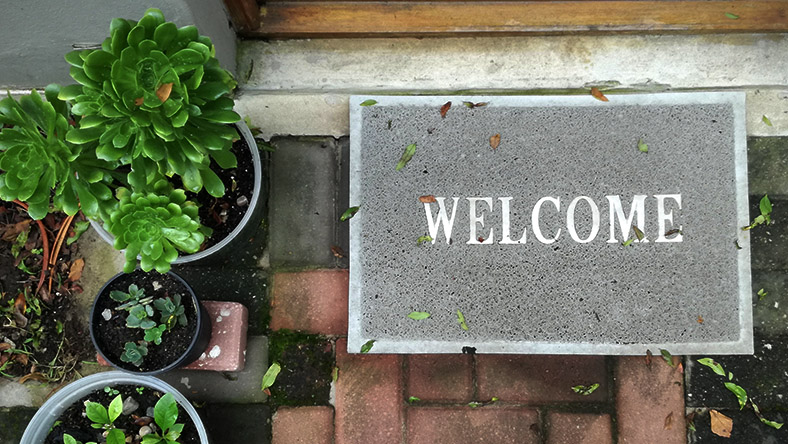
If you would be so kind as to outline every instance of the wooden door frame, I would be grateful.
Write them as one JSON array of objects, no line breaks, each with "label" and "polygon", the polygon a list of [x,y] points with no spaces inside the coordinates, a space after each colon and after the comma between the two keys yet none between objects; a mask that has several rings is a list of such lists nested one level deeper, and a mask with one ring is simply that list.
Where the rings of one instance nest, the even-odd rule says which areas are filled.
[{"label": "wooden door frame", "polygon": [[239,35],[249,38],[279,39],[290,38],[480,36],[579,34],[734,33],[788,32],[788,0],[584,0],[562,1],[534,0],[530,1],[508,0],[488,1],[484,0],[394,1],[357,0],[353,1],[269,0],[261,8],[255,0],[224,0]]}]

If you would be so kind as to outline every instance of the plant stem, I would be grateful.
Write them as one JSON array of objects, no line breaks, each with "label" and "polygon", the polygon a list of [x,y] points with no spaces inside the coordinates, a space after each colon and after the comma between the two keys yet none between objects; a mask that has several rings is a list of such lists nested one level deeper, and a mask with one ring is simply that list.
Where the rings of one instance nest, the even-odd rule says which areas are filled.
[{"label": "plant stem", "polygon": [[[43,247],[43,255],[42,268],[36,292],[37,295],[43,285],[45,275],[48,269],[48,263],[47,259],[49,256],[49,245],[47,232],[41,220],[35,220],[40,230]],[[15,198],[14,203],[26,210],[28,209],[28,205]],[[46,302],[51,302],[51,296],[48,295],[44,298]]]}]

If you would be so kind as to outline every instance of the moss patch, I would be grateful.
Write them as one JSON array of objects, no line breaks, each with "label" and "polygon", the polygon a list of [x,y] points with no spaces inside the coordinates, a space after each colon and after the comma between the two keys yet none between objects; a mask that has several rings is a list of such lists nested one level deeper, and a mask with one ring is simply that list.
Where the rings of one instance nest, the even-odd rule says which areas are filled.
[{"label": "moss patch", "polygon": [[269,362],[278,362],[282,369],[271,389],[271,402],[275,405],[297,405],[301,406],[328,405],[331,383],[331,374],[334,365],[333,348],[331,341],[321,335],[313,335],[287,330],[279,330],[269,335]]}]

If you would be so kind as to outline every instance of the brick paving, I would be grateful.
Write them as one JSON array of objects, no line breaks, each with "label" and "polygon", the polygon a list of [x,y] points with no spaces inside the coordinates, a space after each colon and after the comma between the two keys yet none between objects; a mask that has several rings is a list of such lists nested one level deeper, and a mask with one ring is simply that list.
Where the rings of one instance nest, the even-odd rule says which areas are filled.
[{"label": "brick paving", "polygon": [[334,433],[334,413],[332,407],[322,406],[307,406],[303,407],[283,407],[277,410],[273,418],[272,430],[273,430],[272,444],[332,444]]},{"label": "brick paving", "polygon": [[329,335],[346,335],[348,320],[348,270],[344,269],[335,270],[322,270],[291,273],[275,273],[273,280],[273,288],[271,305],[272,315],[270,327],[273,330],[287,329]]}]

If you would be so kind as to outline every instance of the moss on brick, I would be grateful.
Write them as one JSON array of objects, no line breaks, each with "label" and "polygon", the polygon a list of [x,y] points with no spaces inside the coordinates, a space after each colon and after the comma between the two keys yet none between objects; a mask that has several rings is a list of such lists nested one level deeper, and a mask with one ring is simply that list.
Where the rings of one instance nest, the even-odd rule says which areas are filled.
[{"label": "moss on brick", "polygon": [[328,405],[332,380],[331,375],[334,366],[333,349],[331,341],[324,336],[307,334],[284,329],[273,332],[269,335],[269,362],[278,362],[282,369],[271,389],[271,401],[274,405],[301,406]]}]

